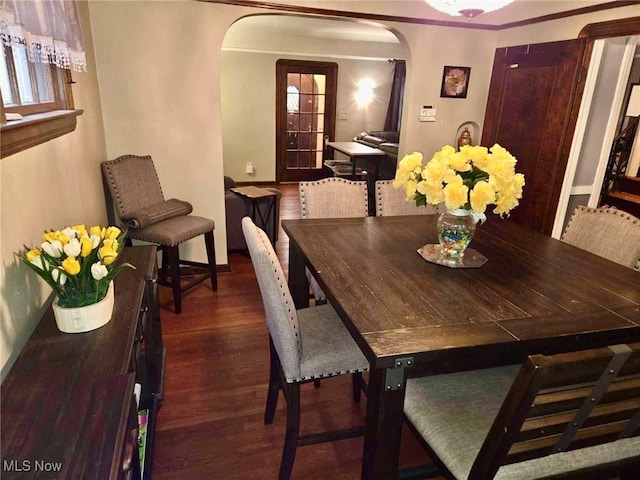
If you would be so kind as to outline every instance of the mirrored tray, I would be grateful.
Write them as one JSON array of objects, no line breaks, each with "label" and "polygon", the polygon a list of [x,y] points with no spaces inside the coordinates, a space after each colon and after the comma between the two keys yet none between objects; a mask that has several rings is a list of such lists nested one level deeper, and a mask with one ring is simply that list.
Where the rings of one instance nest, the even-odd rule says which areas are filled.
[{"label": "mirrored tray", "polygon": [[444,257],[440,254],[440,244],[427,244],[417,250],[417,253],[424,259],[429,262],[444,266],[450,268],[478,268],[487,262],[487,258],[476,250],[469,248],[465,250],[463,258],[456,261],[451,260]]}]

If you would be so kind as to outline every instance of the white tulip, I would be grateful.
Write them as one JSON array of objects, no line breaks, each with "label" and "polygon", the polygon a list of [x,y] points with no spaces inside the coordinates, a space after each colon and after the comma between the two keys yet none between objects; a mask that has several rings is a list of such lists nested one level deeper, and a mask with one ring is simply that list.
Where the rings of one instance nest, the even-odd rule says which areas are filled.
[{"label": "white tulip", "polygon": [[56,240],[50,242],[46,242],[42,243],[41,248],[50,256],[54,258],[59,258],[62,253],[62,245],[60,241]]},{"label": "white tulip", "polygon": [[56,268],[51,271],[52,279],[61,285],[63,285],[66,283],[67,277],[66,273],[64,272],[62,268]]},{"label": "white tulip", "polygon": [[91,235],[90,237],[92,241],[92,249],[94,249],[99,245],[101,241],[101,237],[97,235]]},{"label": "white tulip", "polygon": [[29,262],[38,268],[42,270],[44,270],[44,265],[43,260],[41,255],[38,255],[36,256]]},{"label": "white tulip", "polygon": [[67,227],[63,229],[62,232],[67,238],[71,239],[76,238],[76,232],[73,228],[69,227]]},{"label": "white tulip", "polygon": [[64,247],[63,249],[65,254],[68,256],[78,257],[80,254],[81,250],[81,246],[79,240],[76,238],[71,238]]},{"label": "white tulip", "polygon": [[105,277],[108,273],[108,271],[105,265],[104,266],[101,262],[97,262],[91,265],[91,271],[92,277],[96,280],[100,280]]}]

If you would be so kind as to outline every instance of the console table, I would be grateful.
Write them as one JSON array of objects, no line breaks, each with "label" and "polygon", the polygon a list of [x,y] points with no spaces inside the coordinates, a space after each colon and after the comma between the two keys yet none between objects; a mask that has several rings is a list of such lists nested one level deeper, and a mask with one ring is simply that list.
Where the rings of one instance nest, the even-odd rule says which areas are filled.
[{"label": "console table", "polygon": [[[4,479],[24,478],[43,479],[150,479],[156,417],[162,400],[165,356],[162,340],[157,291],[156,247],[151,246],[125,247],[120,260],[135,265],[136,269],[124,269],[115,280],[115,305],[111,321],[97,330],[78,334],[64,334],[57,329],[51,306],[46,311],[2,385],[0,406],[2,415],[0,476]],[[145,461],[141,466],[139,459],[138,409],[148,409]],[[134,394],[135,383],[142,385],[138,407]]]}]

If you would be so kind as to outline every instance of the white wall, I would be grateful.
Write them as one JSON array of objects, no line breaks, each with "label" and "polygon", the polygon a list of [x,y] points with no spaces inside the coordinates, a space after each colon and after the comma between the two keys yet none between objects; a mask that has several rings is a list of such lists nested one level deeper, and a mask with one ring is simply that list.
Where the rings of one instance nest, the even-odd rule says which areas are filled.
[{"label": "white wall", "polygon": [[74,132],[0,160],[0,248],[2,252],[2,263],[0,267],[0,288],[2,299],[0,306],[1,325],[0,334],[0,354],[1,376],[3,380],[43,313],[45,304],[52,290],[34,273],[19,262],[15,255],[25,245],[40,245],[43,231],[78,224],[106,224],[106,214],[99,163],[106,159],[106,153],[91,33],[86,2],[78,2],[78,10],[85,39],[88,69],[87,73],[73,73],[73,78],[77,83],[72,87],[76,108],[84,110],[84,114],[78,117],[77,128]]}]

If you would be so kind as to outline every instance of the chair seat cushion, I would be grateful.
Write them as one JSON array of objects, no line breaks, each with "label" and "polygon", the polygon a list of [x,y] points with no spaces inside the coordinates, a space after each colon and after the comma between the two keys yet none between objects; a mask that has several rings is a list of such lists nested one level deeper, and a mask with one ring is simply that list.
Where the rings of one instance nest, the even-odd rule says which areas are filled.
[{"label": "chair seat cushion", "polygon": [[188,215],[175,217],[152,224],[145,228],[129,230],[129,236],[133,239],[141,240],[166,246],[174,246],[193,238],[215,229],[215,221],[203,217]]},{"label": "chair seat cushion", "polygon": [[300,328],[300,336],[302,340],[302,352],[300,366],[301,378],[294,381],[326,377],[348,373],[354,373],[369,370],[369,364],[339,317],[331,305],[327,304],[303,309],[297,310],[298,319]]},{"label": "chair seat cushion", "polygon": [[[451,472],[459,480],[466,480],[480,449],[519,370],[520,365],[515,365],[458,373],[412,379],[407,381],[404,410],[407,418]],[[640,437],[635,437],[597,446],[560,453],[501,467],[494,479],[501,480],[542,480],[566,472],[601,464],[603,460],[614,461],[640,455]]]}]

